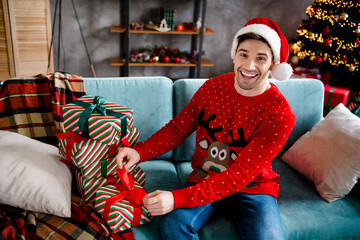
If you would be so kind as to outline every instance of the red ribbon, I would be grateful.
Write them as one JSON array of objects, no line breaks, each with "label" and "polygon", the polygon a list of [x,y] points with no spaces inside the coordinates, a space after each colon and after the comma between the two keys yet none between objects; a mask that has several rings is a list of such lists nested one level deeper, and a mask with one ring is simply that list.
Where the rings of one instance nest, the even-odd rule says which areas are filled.
[{"label": "red ribbon", "polygon": [[71,161],[71,152],[74,144],[75,144],[81,141],[85,141],[89,139],[85,137],[84,137],[79,134],[71,132],[65,132],[67,133],[62,133],[56,134],[56,137],[60,139],[68,139],[67,145],[65,149],[66,153],[66,158]]},{"label": "red ribbon", "polygon": [[[68,139],[68,141],[65,149],[66,153],[66,157],[70,162],[71,160],[71,152],[73,148],[73,145],[81,141],[85,141],[89,139],[89,138],[84,137],[81,135],[76,133],[70,132],[65,132],[67,133],[62,133],[56,134],[56,137],[60,139]],[[115,156],[117,153],[117,146],[116,144],[112,144],[110,145],[109,146],[109,155],[107,156],[111,157]],[[121,140],[124,147],[129,147],[129,143],[126,137],[123,137]]]},{"label": "red ribbon", "polygon": [[110,211],[111,205],[124,199],[128,200],[134,209],[133,219],[130,226],[134,227],[140,225],[141,216],[142,210],[142,201],[147,193],[143,188],[134,188],[134,181],[132,175],[127,173],[126,168],[116,170],[118,175],[121,180],[121,183],[113,185],[121,192],[107,199],[104,207],[103,218],[107,223]]}]

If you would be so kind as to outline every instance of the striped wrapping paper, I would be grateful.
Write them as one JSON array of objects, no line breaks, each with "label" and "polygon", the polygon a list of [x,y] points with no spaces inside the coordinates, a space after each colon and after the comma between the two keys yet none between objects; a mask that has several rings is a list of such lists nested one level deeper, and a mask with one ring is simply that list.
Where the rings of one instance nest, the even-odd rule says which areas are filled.
[{"label": "striped wrapping paper", "polygon": [[[120,144],[109,145],[92,139],[86,138],[86,140],[77,142],[72,144],[71,157],[70,161],[78,168],[84,168],[95,163],[108,158],[115,156],[120,145]],[[134,146],[137,142],[139,137],[139,132],[137,128],[133,127],[131,131],[128,131],[126,138],[128,141],[130,146]],[[59,152],[63,157],[67,158],[67,151],[69,139],[63,139],[59,138],[58,144]]]},{"label": "striped wrapping paper", "polygon": [[[110,228],[115,232],[122,231],[151,221],[152,217],[146,209],[142,205],[141,212],[140,223],[133,223],[134,215],[134,208],[128,200],[126,200],[126,195],[125,198],[111,205],[107,222]],[[121,193],[115,186],[111,185],[107,185],[98,189],[96,193],[95,205],[94,206],[99,213],[103,215],[105,206],[106,200],[115,195]],[[141,186],[135,182],[133,186],[135,188],[141,189]]]},{"label": "striped wrapping paper", "polygon": [[[95,110],[88,118],[88,124],[89,138],[108,144],[113,144],[119,142],[121,139],[121,119],[117,117],[110,115],[102,115],[99,111]],[[64,127],[66,131],[74,132],[76,133],[83,134],[81,130],[78,125],[81,114],[84,112],[85,108],[74,103],[69,103],[64,106],[62,110],[63,111]],[[126,124],[127,128],[126,133],[130,132],[133,127],[133,110],[129,108],[112,103],[105,103],[100,106],[107,110],[108,110],[126,115]],[[93,103],[95,97],[90,95],[84,95],[76,100],[89,104]]]},{"label": "striped wrapping paper", "polygon": [[[99,188],[106,185],[118,183],[121,182],[117,174],[104,177],[94,178],[86,178],[84,177],[79,169],[75,169],[75,175],[78,189],[83,199],[86,204],[93,203],[95,199],[96,191]],[[142,186],[144,186],[145,182],[145,178],[146,176],[144,171],[139,167],[134,165],[130,168],[130,172],[136,182]]]}]

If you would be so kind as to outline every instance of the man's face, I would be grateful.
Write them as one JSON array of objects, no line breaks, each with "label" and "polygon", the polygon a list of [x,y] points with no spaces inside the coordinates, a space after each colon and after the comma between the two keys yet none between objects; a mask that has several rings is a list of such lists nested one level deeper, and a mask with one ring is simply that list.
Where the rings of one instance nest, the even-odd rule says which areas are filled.
[{"label": "man's face", "polygon": [[234,65],[235,79],[234,85],[236,90],[241,94],[245,96],[254,96],[258,95],[262,93],[267,89],[268,85],[268,75],[273,65],[272,56],[272,52],[269,46],[265,43],[259,40],[247,39],[239,44],[238,48],[233,61]]}]

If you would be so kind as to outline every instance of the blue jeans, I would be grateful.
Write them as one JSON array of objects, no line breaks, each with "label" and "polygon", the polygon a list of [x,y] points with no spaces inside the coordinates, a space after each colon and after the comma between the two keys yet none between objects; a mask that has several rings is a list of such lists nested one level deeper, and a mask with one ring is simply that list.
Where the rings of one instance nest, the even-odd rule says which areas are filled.
[{"label": "blue jeans", "polygon": [[166,215],[162,216],[160,230],[161,228],[161,236],[163,240],[174,239],[198,239],[196,234],[212,217],[225,211],[231,215],[241,237],[245,240],[284,240],[283,231],[277,202],[274,197],[267,195],[260,195],[236,193],[216,202],[193,208],[181,208],[173,211]]}]

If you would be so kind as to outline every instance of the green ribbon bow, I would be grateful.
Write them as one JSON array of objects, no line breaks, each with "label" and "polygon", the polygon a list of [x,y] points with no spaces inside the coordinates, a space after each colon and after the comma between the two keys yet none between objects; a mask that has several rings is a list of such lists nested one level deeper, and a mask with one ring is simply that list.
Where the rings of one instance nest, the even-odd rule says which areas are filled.
[{"label": "green ribbon bow", "polygon": [[89,134],[88,119],[91,114],[96,110],[102,114],[103,116],[110,115],[119,118],[121,122],[121,138],[122,138],[126,135],[127,125],[127,119],[125,114],[117,112],[105,108],[101,105],[111,102],[108,101],[104,98],[99,96],[95,96],[93,102],[93,104],[91,104],[77,100],[73,101],[74,104],[84,107],[85,109],[81,115],[80,116],[78,124],[83,136],[89,138]]},{"label": "green ribbon bow", "polygon": [[336,89],[337,88],[332,88],[329,92],[328,100],[326,105],[324,105],[325,115],[331,111],[334,107],[332,107],[330,106],[331,102],[332,95],[333,93]]}]

